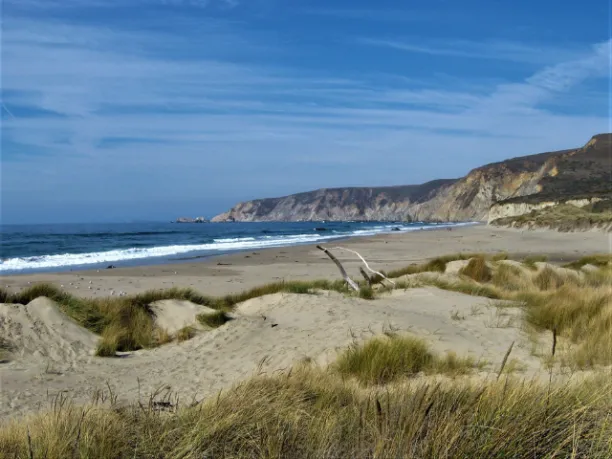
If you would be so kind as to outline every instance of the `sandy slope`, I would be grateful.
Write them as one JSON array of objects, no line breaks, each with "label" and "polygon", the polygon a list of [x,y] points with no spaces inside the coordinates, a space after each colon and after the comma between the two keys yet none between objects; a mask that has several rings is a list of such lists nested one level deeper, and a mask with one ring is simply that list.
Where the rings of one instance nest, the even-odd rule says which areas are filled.
[{"label": "sandy slope", "polygon": [[11,344],[13,349],[11,357],[20,362],[31,364],[46,363],[70,367],[91,360],[92,352],[97,342],[98,337],[75,323],[61,312],[54,302],[46,298],[41,297],[31,302],[27,305],[13,304],[0,304],[0,330],[3,337]]},{"label": "sandy slope", "polygon": [[188,326],[193,326],[198,324],[197,315],[215,313],[214,309],[187,301],[177,300],[163,300],[151,304],[151,308],[155,316],[156,325],[160,328],[166,330],[169,334],[174,334],[182,328]]},{"label": "sandy slope", "polygon": [[[66,319],[48,300],[40,299],[25,306],[2,305],[0,333],[7,333],[20,350],[12,362],[0,365],[2,387],[1,392],[0,415],[11,415],[36,409],[60,392],[80,402],[87,402],[95,391],[109,384],[122,401],[134,400],[162,387],[170,387],[179,393],[183,402],[212,394],[258,371],[271,372],[287,368],[295,362],[307,357],[323,364],[332,360],[338,351],[355,339],[364,339],[387,329],[413,333],[426,338],[438,351],[453,351],[490,362],[489,370],[497,368],[512,341],[517,341],[512,355],[526,365],[529,373],[539,370],[541,362],[529,354],[529,345],[518,329],[508,325],[513,316],[499,317],[489,300],[431,288],[417,288],[393,293],[373,301],[368,301],[327,292],[311,295],[277,294],[251,300],[238,306],[231,321],[216,330],[202,331],[190,341],[132,353],[121,358],[97,358],[89,355],[95,344],[95,337]],[[165,302],[164,312],[169,318],[175,313],[183,318],[199,309],[179,302]],[[177,327],[185,322],[180,318]]]}]

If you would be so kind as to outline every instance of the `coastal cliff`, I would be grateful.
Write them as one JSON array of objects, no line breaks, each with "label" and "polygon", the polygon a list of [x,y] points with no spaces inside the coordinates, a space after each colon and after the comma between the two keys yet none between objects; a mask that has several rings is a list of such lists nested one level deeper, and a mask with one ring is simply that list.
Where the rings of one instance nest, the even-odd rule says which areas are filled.
[{"label": "coastal cliff", "polygon": [[227,212],[214,217],[211,221],[344,221],[348,220],[363,221],[371,220],[384,221],[491,221],[490,209],[499,218],[518,212],[528,212],[547,203],[575,200],[612,196],[612,185],[610,179],[611,164],[608,153],[611,146],[612,134],[601,134],[594,137],[582,148],[551,152],[515,158],[475,168],[462,178],[435,180],[424,184],[386,187],[328,188],[276,198],[261,199],[240,203]]},{"label": "coastal cliff", "polygon": [[582,208],[596,203],[602,200],[601,198],[584,198],[582,199],[578,199],[563,201],[545,201],[538,203],[514,202],[506,203],[497,203],[492,206],[489,212],[488,223],[491,223],[497,220],[515,217],[527,214],[534,212],[538,212],[546,209],[562,205],[570,205],[578,208]]}]

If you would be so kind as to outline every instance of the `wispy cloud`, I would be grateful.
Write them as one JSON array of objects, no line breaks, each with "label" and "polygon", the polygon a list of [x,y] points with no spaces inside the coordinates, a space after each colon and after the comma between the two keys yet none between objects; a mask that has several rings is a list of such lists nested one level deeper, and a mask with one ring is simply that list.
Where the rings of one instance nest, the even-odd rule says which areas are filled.
[{"label": "wispy cloud", "polygon": [[[436,10],[427,11],[419,10],[402,10],[386,8],[385,9],[345,8],[309,8],[296,10],[299,14],[335,18],[361,20],[369,21],[404,22],[428,22],[441,20],[440,15]],[[447,18],[449,22],[459,19],[455,16]]]},{"label": "wispy cloud", "polygon": [[487,110],[493,107],[504,109],[507,111],[520,109],[525,110],[532,110],[537,108],[540,103],[553,99],[559,95],[567,92],[577,85],[590,78],[605,78],[609,70],[612,40],[593,45],[590,51],[578,58],[543,68],[527,78],[524,82],[504,84],[500,85],[478,108],[482,110]]},{"label": "wispy cloud", "polygon": [[219,7],[234,8],[240,5],[240,0],[3,0],[4,6],[21,10],[34,8],[41,9],[57,9],[86,8],[111,8],[131,6],[139,6],[156,5],[180,7],[206,8],[215,6]]},{"label": "wispy cloud", "polygon": [[544,62],[548,62],[552,59],[557,61],[570,59],[578,55],[577,51],[570,51],[563,47],[536,46],[513,42],[495,41],[489,41],[481,42],[462,40],[427,42],[418,39],[410,40],[398,40],[374,38],[361,38],[356,41],[361,44],[372,46],[385,47],[411,53],[416,53],[434,56],[442,56],[462,58],[498,60],[536,64],[540,65]]}]

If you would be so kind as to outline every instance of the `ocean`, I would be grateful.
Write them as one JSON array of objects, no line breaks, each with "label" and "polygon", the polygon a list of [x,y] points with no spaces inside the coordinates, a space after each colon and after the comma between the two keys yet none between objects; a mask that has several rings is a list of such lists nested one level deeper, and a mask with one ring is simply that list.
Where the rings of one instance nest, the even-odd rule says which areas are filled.
[{"label": "ocean", "polygon": [[405,232],[469,225],[474,223],[443,223],[335,222],[295,222],[289,223],[267,222],[263,223],[123,223],[99,224],[11,225],[1,227],[1,251],[0,274],[7,274],[84,269],[100,269],[112,264],[118,267],[178,262],[219,255],[239,251],[324,242],[352,237],[367,236],[400,231]]}]

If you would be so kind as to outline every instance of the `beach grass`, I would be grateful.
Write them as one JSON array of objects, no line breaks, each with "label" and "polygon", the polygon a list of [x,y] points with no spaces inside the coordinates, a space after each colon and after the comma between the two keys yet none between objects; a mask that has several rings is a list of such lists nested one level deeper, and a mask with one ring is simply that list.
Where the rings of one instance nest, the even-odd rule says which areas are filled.
[{"label": "beach grass", "polygon": [[375,298],[375,293],[373,289],[370,285],[361,285],[358,294],[359,298],[364,299],[370,300]]},{"label": "beach grass", "polygon": [[189,340],[196,336],[196,328],[193,326],[189,325],[184,327],[177,331],[176,335],[176,339],[179,343],[182,342]]},{"label": "beach grass", "polygon": [[522,267],[498,263],[493,267],[491,276],[481,274],[483,263],[482,259],[476,259],[468,277],[464,274],[460,279],[450,279],[439,277],[418,279],[423,283],[447,290],[498,300],[508,300],[514,302],[516,306],[524,309],[523,319],[526,326],[539,332],[553,333],[568,344],[569,349],[564,359],[566,364],[581,369],[612,364],[612,268],[600,262],[601,269],[584,273],[575,272],[562,267],[546,265],[534,270],[528,260]]},{"label": "beach grass", "polygon": [[537,269],[536,263],[541,262],[547,262],[549,258],[548,256],[544,255],[529,255],[523,259],[523,264],[527,266],[532,269]]},{"label": "beach grass", "polygon": [[580,258],[580,259],[564,265],[564,267],[575,269],[579,269],[588,264],[593,265],[599,267],[609,266],[612,262],[612,254],[595,254]]},{"label": "beach grass", "polygon": [[386,384],[404,377],[414,376],[422,372],[432,374],[463,374],[471,371],[477,366],[472,358],[459,358],[454,354],[440,356],[431,351],[425,341],[417,337],[392,335],[372,339],[363,343],[354,343],[340,356],[335,364],[336,371],[345,376],[354,377],[363,384],[377,385]]},{"label": "beach grass", "polygon": [[606,458],[612,456],[612,381],[605,377],[592,377],[577,383],[558,387],[520,380],[504,374],[501,378],[473,383],[455,378],[444,383],[429,381],[411,384],[392,383],[379,386],[362,386],[344,378],[334,371],[303,365],[279,375],[254,377],[193,406],[164,403],[168,410],[161,413],[155,400],[133,405],[119,405],[112,396],[87,406],[76,406],[63,399],[55,402],[52,409],[23,418],[2,421],[0,425],[0,450],[5,457],[171,458],[288,458],[299,459],[332,457],[497,458],[555,457],[560,458]]},{"label": "beach grass", "polygon": [[231,317],[224,311],[219,310],[211,313],[206,313],[198,314],[197,319],[201,324],[211,328],[216,328],[226,323],[231,320]]},{"label": "beach grass", "polygon": [[146,291],[135,295],[99,298],[86,298],[74,296],[53,285],[45,283],[37,284],[14,294],[0,288],[0,302],[6,303],[27,304],[39,297],[46,297],[57,303],[62,311],[80,325],[102,336],[95,355],[102,356],[115,356],[117,352],[122,352],[155,347],[171,341],[171,337],[155,326],[154,313],[150,305],[157,301],[172,299],[188,301],[215,309],[219,311],[209,316],[202,314],[197,318],[201,323],[216,328],[229,320],[226,312],[231,311],[236,304],[261,296],[282,292],[298,294],[312,294],[319,290],[329,290],[348,293],[348,289],[343,281],[315,280],[317,281],[292,281],[271,283],[239,293],[215,297],[203,295],[192,289],[184,288],[175,288]]},{"label": "beach grass", "polygon": [[466,266],[459,271],[459,274],[469,277],[474,280],[478,282],[487,282],[491,280],[492,276],[492,271],[484,257],[480,256],[471,258]]},{"label": "beach grass", "polygon": [[475,253],[465,252],[436,257],[426,262],[419,264],[414,264],[384,273],[390,278],[398,278],[407,275],[417,274],[427,272],[445,272],[447,263],[460,260],[470,260],[475,258],[496,261],[504,260],[508,259],[508,254],[504,252],[501,252],[493,254]]}]

